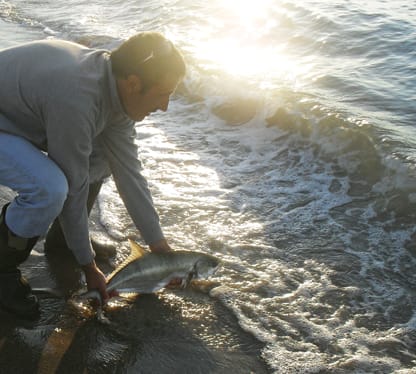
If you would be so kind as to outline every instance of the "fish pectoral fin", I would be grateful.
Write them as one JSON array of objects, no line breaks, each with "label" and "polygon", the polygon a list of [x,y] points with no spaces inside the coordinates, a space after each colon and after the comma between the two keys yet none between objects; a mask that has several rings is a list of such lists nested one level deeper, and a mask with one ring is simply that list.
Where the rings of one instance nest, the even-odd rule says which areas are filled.
[{"label": "fish pectoral fin", "polygon": [[153,289],[149,293],[157,292],[163,288],[168,287],[172,280],[181,279],[181,282],[180,287],[184,288],[188,285],[190,280],[189,277],[184,277],[174,274],[169,276],[162,279],[146,282],[147,284],[148,289]]}]

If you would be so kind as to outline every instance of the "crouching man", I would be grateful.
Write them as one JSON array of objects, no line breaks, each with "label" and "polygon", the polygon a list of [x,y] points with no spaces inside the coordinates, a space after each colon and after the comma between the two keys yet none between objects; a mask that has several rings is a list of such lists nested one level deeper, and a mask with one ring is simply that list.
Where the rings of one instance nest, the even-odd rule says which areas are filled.
[{"label": "crouching man", "polygon": [[71,42],[59,40],[46,40],[29,43],[0,51],[0,184],[9,187],[17,193],[16,198],[2,208],[0,216],[0,307],[22,317],[32,317],[38,315],[38,302],[29,285],[17,267],[27,259],[38,238],[46,233],[45,250],[52,251],[64,247],[71,251],[84,272],[89,289],[98,289],[103,299],[108,300],[104,275],[96,265],[94,250],[89,237],[88,216],[104,177],[112,175],[122,199],[133,221],[152,251],[167,251],[171,249],[163,234],[146,180],[142,175],[135,142],[135,122],[158,110],[166,111],[171,95],[185,74],[184,60],[175,46],[158,32],[144,32],[130,38],[113,51],[88,48]]}]

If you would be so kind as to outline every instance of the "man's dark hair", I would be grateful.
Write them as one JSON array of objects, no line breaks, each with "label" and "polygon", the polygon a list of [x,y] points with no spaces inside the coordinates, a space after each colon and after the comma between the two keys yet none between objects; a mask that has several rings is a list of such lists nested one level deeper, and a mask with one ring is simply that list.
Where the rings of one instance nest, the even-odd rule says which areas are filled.
[{"label": "man's dark hair", "polygon": [[132,74],[138,75],[145,90],[154,85],[163,81],[167,75],[171,75],[180,79],[185,75],[186,69],[183,57],[176,47],[160,33],[156,32],[142,32],[131,37],[120,45],[119,47],[112,51],[110,57],[112,64],[112,71],[117,78],[126,78]]}]

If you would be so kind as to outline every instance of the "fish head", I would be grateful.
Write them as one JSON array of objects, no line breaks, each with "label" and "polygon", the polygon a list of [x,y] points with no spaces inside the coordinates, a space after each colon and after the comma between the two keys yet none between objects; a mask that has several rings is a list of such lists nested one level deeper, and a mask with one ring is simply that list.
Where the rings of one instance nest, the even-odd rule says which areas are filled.
[{"label": "fish head", "polygon": [[220,264],[220,260],[217,258],[213,256],[209,255],[204,255],[197,259],[195,263],[193,271],[194,275],[194,278],[198,279],[207,278],[213,274],[215,273],[215,272],[218,268]]}]

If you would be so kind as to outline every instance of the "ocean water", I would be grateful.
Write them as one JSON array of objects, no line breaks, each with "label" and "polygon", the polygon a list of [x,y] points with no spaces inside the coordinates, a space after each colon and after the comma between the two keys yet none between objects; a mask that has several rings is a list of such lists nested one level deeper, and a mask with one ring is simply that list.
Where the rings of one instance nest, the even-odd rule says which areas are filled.
[{"label": "ocean water", "polygon": [[[333,1],[312,0],[204,1],[179,0],[49,1],[1,1],[0,6],[0,48],[39,38],[63,38],[95,46],[110,47],[138,31],[159,30],[173,40],[183,52],[188,65],[187,77],[172,99],[168,113],[157,113],[137,124],[137,138],[144,167],[166,235],[174,248],[203,250],[222,258],[224,265],[214,278],[211,296],[221,301],[238,319],[240,326],[265,344],[262,355],[274,373],[411,373],[416,371],[416,4],[405,0]],[[128,236],[137,234],[110,179],[105,186],[99,200],[100,221],[111,237],[125,243]]]}]

